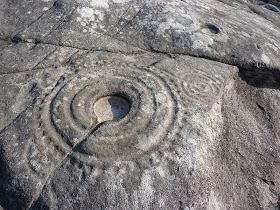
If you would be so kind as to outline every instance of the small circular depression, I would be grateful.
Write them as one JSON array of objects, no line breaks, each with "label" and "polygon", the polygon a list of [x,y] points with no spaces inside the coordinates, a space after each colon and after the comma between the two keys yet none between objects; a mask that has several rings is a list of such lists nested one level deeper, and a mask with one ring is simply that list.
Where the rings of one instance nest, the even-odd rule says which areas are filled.
[{"label": "small circular depression", "polygon": [[124,98],[119,96],[105,96],[107,97],[103,97],[96,101],[94,105],[94,112],[97,117],[99,122],[103,122],[111,120],[118,120],[125,117],[128,113],[130,109],[129,101]]},{"label": "small circular depression", "polygon": [[218,34],[220,32],[219,28],[211,24],[204,24],[202,27],[201,31],[204,33],[211,34]]}]

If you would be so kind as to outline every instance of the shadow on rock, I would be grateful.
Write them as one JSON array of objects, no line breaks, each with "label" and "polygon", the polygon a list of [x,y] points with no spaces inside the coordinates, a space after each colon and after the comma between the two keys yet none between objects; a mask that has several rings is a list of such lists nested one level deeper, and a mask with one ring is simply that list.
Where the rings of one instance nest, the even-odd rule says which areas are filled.
[{"label": "shadow on rock", "polygon": [[276,69],[269,70],[267,69],[260,69],[254,68],[256,69],[240,69],[239,74],[239,75],[242,79],[243,80],[250,85],[251,85],[257,88],[262,88],[279,89],[280,91],[280,71]]}]

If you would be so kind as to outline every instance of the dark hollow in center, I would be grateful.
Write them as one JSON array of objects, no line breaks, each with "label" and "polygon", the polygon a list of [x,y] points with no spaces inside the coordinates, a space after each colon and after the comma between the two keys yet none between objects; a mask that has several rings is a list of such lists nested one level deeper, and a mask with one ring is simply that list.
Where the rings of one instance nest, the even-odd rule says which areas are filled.
[{"label": "dark hollow in center", "polygon": [[99,122],[104,122],[110,120],[118,120],[125,117],[128,113],[130,108],[129,102],[124,98],[119,96],[105,96],[107,97],[103,97],[96,101],[94,105],[94,112],[97,117]]}]

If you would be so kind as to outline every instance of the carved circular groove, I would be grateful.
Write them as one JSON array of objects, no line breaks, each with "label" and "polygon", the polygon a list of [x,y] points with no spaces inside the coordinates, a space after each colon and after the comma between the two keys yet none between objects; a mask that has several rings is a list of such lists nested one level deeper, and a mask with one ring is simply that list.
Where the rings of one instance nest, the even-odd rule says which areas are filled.
[{"label": "carved circular groove", "polygon": [[222,83],[218,75],[210,75],[206,72],[199,70],[185,71],[175,75],[169,72],[160,70],[154,67],[147,69],[140,68],[125,64],[121,65],[113,63],[108,65],[98,66],[94,69],[89,67],[71,74],[67,74],[60,79],[48,93],[43,95],[41,100],[36,101],[33,111],[33,123],[36,140],[27,145],[26,156],[29,170],[36,174],[44,174],[44,170],[54,168],[66,158],[70,158],[69,164],[77,168],[83,168],[87,174],[92,173],[99,176],[103,171],[111,168],[114,174],[122,170],[128,171],[130,167],[122,169],[119,160],[123,164],[135,164],[135,167],[144,167],[160,162],[161,158],[174,156],[172,149],[174,143],[186,139],[184,127],[188,122],[186,109],[191,105],[198,105],[191,102],[195,101],[204,104],[212,103],[219,94]]},{"label": "carved circular groove", "polygon": [[177,117],[177,101],[170,85],[161,76],[165,73],[158,70],[151,70],[128,66],[122,67],[116,65],[116,68],[106,66],[98,67],[101,69],[92,71],[91,69],[79,72],[75,75],[66,78],[49,93],[34,109],[34,122],[37,139],[42,139],[42,135],[46,136],[54,145],[67,154],[85,164],[89,165],[93,165],[124,160],[130,160],[155,148],[168,137],[172,136],[174,131],[174,127]]},{"label": "carved circular groove", "polygon": [[126,116],[129,111],[130,108],[129,103],[127,100],[122,97],[116,96],[106,96],[108,97],[103,97],[98,100],[94,105],[94,112],[98,119],[98,122],[103,122],[111,120],[118,120]]},{"label": "carved circular groove", "polygon": [[203,71],[194,70],[187,73],[186,74],[181,84],[183,91],[188,98],[194,101],[205,104],[211,104],[218,96],[220,92],[220,88],[221,84],[220,79],[215,77],[215,78],[203,72]]}]

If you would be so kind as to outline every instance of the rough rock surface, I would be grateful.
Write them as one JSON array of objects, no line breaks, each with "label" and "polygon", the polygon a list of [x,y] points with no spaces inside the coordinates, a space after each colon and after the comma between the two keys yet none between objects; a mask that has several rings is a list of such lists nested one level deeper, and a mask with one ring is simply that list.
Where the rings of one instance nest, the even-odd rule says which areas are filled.
[{"label": "rough rock surface", "polygon": [[183,209],[187,210],[206,209],[280,209],[280,14],[277,10],[279,1],[271,1],[219,0],[134,0],[55,0],[18,1],[0,0],[0,183],[0,209]]}]

